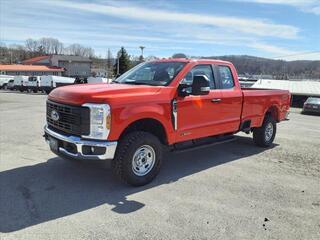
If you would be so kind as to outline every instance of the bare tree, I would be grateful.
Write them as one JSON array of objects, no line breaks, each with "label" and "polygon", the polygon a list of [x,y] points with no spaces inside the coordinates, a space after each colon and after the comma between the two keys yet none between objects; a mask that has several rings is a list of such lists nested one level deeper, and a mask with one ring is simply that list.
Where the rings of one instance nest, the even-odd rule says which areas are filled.
[{"label": "bare tree", "polygon": [[49,40],[50,44],[50,53],[55,54],[61,54],[63,51],[63,43],[62,43],[57,39],[52,38]]},{"label": "bare tree", "polygon": [[41,38],[38,42],[37,47],[38,49],[40,45],[45,54],[59,54],[63,53],[63,45],[58,39],[52,38]]},{"label": "bare tree", "polygon": [[36,52],[38,48],[38,41],[30,38],[26,40],[25,45],[26,50],[32,52]]},{"label": "bare tree", "polygon": [[74,43],[76,44],[71,44],[67,49],[68,54],[73,55],[79,56],[88,57],[90,58],[94,56],[94,51],[93,49],[89,47],[85,47],[79,44]]},{"label": "bare tree", "polygon": [[50,52],[50,43],[49,38],[41,38],[39,41],[39,48],[41,45],[41,48],[45,54],[49,54]]},{"label": "bare tree", "polygon": [[13,63],[18,63],[27,58],[27,52],[24,47],[24,46],[16,44],[11,44],[13,45],[9,45],[8,50],[9,57],[11,65]]},{"label": "bare tree", "polygon": [[82,56],[84,52],[83,46],[82,46],[79,44],[72,44],[67,48],[68,54],[72,55],[81,56]]},{"label": "bare tree", "polygon": [[90,47],[86,47],[85,49],[85,53],[84,56],[91,58],[95,56],[94,49]]}]

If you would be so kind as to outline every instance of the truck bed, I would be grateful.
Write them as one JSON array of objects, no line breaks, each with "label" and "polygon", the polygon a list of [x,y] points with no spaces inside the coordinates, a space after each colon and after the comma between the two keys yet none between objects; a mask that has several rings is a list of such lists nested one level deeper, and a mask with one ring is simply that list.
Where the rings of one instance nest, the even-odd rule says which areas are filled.
[{"label": "truck bed", "polygon": [[278,122],[283,120],[286,118],[286,114],[289,109],[290,105],[290,93],[286,90],[268,89],[246,88],[242,88],[243,98],[243,104],[241,121],[243,122],[247,120],[251,120],[251,127],[257,127],[261,126],[264,116],[266,111],[271,108],[275,118]]}]

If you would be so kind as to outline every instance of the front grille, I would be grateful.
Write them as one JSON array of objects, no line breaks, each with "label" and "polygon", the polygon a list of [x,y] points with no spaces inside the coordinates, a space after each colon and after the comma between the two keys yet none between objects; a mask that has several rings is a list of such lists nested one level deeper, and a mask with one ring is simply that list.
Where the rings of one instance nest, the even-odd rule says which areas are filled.
[{"label": "front grille", "polygon": [[[66,133],[79,136],[84,135],[90,135],[90,112],[89,108],[85,107],[69,105],[54,102],[47,100],[47,123],[50,128],[59,132]],[[59,116],[58,120],[53,120],[51,114],[54,109],[57,112]]]}]

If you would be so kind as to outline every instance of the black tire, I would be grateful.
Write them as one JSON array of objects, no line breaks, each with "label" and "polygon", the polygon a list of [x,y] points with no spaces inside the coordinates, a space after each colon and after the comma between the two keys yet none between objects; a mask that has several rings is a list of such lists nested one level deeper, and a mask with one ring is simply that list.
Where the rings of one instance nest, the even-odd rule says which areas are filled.
[{"label": "black tire", "polygon": [[[254,128],[253,133],[253,140],[255,144],[261,147],[268,147],[273,143],[276,133],[276,122],[271,115],[269,115],[269,114],[265,116],[262,126],[259,128]],[[268,131],[272,125],[272,134],[271,136],[270,131]]]},{"label": "black tire", "polygon": [[[161,143],[157,137],[147,132],[135,131],[125,136],[120,141],[116,152],[115,157],[112,161],[111,165],[114,173],[123,181],[128,184],[134,186],[142,186],[147,184],[153,180],[157,175],[160,169],[162,161],[162,157],[163,151]],[[134,166],[133,160],[139,149],[144,148],[142,147],[147,146],[152,148],[154,152],[154,163],[149,172],[142,176],[138,176],[133,170]],[[146,161],[144,158],[142,161]]]},{"label": "black tire", "polygon": [[49,90],[45,90],[46,95],[47,94],[50,94],[51,91]]},{"label": "black tire", "polygon": [[37,93],[39,91],[35,89],[31,91],[33,91],[33,93]]}]

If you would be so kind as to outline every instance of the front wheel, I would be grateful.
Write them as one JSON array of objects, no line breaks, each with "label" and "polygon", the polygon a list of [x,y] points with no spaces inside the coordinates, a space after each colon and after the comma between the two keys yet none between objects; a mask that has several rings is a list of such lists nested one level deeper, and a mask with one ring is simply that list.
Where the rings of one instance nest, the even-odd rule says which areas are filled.
[{"label": "front wheel", "polygon": [[276,133],[276,123],[272,116],[271,115],[267,115],[264,120],[262,126],[259,128],[255,128],[253,131],[253,140],[255,143],[257,145],[261,147],[268,147],[273,143]]},{"label": "front wheel", "polygon": [[149,133],[140,131],[136,131],[128,134],[120,141],[118,147],[115,158],[113,159],[112,164],[113,171],[125,182],[131,185],[136,186],[141,186],[146,184],[152,181],[156,176],[159,172],[162,160],[162,145],[157,137]]}]

